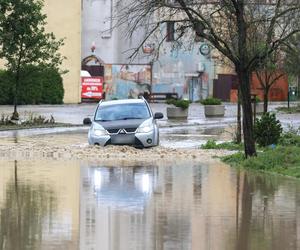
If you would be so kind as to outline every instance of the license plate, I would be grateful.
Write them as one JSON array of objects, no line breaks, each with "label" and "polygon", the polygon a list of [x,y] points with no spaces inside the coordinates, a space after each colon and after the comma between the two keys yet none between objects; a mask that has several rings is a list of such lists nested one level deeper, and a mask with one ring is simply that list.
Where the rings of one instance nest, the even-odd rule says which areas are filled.
[{"label": "license plate", "polygon": [[135,138],[135,136],[133,135],[127,135],[129,134],[121,135],[120,134],[118,135],[111,136],[111,143],[114,144],[134,144]]}]

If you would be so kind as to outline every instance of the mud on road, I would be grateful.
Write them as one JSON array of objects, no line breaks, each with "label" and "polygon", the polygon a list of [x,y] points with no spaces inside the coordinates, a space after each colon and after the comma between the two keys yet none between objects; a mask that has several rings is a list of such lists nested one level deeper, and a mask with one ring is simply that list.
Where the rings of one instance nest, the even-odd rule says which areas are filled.
[{"label": "mud on road", "polygon": [[225,150],[203,150],[196,148],[180,148],[176,149],[162,146],[146,149],[139,149],[129,146],[106,146],[108,147],[91,146],[86,143],[86,133],[69,133],[67,134],[52,134],[27,137],[13,138],[1,138],[0,145],[0,159],[5,160],[39,159],[46,158],[61,160],[78,160],[110,163],[114,164],[118,162],[124,163],[129,162],[151,163],[159,161],[171,162],[174,161],[186,161],[190,160],[203,162],[214,161],[213,157],[227,155],[233,153]]}]

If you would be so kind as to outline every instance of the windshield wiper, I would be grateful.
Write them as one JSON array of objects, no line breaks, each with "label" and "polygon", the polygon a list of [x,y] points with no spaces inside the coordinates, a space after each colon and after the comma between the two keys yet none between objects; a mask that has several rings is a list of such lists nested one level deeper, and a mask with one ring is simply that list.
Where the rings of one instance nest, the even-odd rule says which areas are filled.
[{"label": "windshield wiper", "polygon": [[106,122],[111,121],[113,120],[108,120],[103,119],[99,120],[94,120],[100,122]]}]

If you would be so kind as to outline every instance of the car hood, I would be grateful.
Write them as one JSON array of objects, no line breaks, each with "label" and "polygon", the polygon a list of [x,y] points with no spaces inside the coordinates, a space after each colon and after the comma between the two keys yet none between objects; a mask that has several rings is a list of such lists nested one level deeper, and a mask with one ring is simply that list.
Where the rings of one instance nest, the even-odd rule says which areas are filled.
[{"label": "car hood", "polygon": [[136,128],[140,126],[145,120],[149,119],[151,118],[146,118],[148,119],[136,119],[124,120],[108,121],[104,122],[96,121],[94,122],[97,123],[104,127],[104,129],[114,129],[131,128]]}]

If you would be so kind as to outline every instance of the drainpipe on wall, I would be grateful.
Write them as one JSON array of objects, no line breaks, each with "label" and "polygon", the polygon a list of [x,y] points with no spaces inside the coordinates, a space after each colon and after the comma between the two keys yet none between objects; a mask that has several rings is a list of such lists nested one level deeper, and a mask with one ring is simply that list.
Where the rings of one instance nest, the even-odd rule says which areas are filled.
[{"label": "drainpipe on wall", "polygon": [[152,93],[153,78],[153,63],[151,60],[150,65],[150,92]]}]

